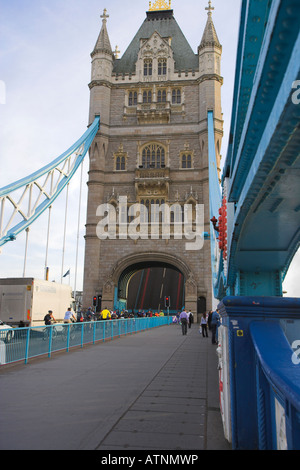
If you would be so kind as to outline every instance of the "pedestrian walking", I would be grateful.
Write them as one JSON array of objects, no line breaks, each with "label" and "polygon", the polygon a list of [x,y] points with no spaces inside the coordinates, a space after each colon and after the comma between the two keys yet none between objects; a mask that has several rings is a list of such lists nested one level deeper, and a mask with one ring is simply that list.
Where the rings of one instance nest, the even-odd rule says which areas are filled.
[{"label": "pedestrian walking", "polygon": [[187,333],[188,315],[184,308],[180,314],[179,319],[181,323],[182,329],[182,334],[184,335],[188,334]]},{"label": "pedestrian walking", "polygon": [[208,329],[211,330],[211,323],[212,315],[212,311],[209,311],[208,315],[208,319],[207,323],[208,325]]},{"label": "pedestrian walking", "polygon": [[193,315],[191,311],[192,310],[189,310],[188,315],[188,320],[189,328],[191,328],[191,324],[193,323]]},{"label": "pedestrian walking", "polygon": [[212,344],[217,344],[217,329],[220,322],[220,318],[219,311],[217,308],[212,314],[211,322],[212,338]]},{"label": "pedestrian walking", "polygon": [[201,322],[202,336],[204,337],[208,337],[207,324],[207,319],[208,321],[206,313],[203,313],[202,317],[201,318]]}]

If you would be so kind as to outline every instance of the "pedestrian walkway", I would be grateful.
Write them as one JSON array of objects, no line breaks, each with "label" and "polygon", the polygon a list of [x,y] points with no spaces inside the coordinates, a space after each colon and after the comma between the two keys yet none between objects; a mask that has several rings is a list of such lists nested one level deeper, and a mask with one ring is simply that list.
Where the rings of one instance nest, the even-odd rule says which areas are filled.
[{"label": "pedestrian walkway", "polygon": [[175,324],[120,338],[106,343],[102,343],[55,355],[50,359],[35,359],[24,365],[6,366],[0,369],[1,404],[0,425],[0,449],[101,450],[121,451],[130,450],[231,450],[224,437],[220,412],[216,346],[212,345],[210,339],[199,335],[197,325],[193,325],[186,336],[182,335],[180,327]]}]

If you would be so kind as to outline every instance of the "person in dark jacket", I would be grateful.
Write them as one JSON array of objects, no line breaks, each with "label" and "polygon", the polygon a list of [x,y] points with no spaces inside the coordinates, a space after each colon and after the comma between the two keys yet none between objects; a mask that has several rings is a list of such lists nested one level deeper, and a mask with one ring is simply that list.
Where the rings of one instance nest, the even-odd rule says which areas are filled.
[{"label": "person in dark jacket", "polygon": [[209,310],[207,323],[208,325],[208,329],[211,330],[211,325],[212,313],[214,312],[210,311]]},{"label": "person in dark jacket", "polygon": [[212,314],[211,322],[212,338],[212,344],[217,344],[217,329],[220,322],[220,318],[219,311],[217,308]]}]

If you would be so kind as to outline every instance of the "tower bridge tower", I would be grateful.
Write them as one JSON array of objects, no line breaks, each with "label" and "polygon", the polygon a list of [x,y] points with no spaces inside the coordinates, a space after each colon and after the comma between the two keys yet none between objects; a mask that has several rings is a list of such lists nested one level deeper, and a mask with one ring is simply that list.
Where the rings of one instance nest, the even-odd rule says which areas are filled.
[{"label": "tower bridge tower", "polygon": [[[221,104],[221,61],[222,49],[213,22],[211,1],[206,9],[208,15],[204,33],[199,35],[199,45],[197,53],[193,51],[176,21],[170,1],[158,0],[150,4],[145,20],[122,56],[117,48],[113,52],[107,30],[108,12],[104,10],[102,17],[102,27],[92,55],[92,67],[90,87],[90,110],[89,123],[93,122],[95,115],[100,115],[100,129],[90,150],[90,166],[89,170],[83,305],[88,308],[94,295],[102,293],[102,305],[110,307],[125,306],[128,294],[128,284],[134,273],[140,270],[153,267],[172,268],[181,273],[184,280],[184,306],[194,311],[212,308],[211,257],[209,240],[202,240],[200,249],[188,248],[186,236],[178,237],[175,221],[181,226],[183,234],[184,205],[189,205],[194,215],[197,207],[204,206],[204,226],[202,231],[210,232],[208,166],[208,135],[207,114],[210,109],[214,111],[215,139],[217,161],[219,166],[223,127]],[[157,216],[153,217],[153,203],[176,207],[171,211],[169,236],[163,236],[164,222]],[[156,237],[150,237],[150,230],[146,233],[143,224],[148,220],[156,221]],[[141,223],[136,229],[139,236],[129,236],[129,224],[134,220]],[[107,223],[104,236],[100,234],[99,225],[103,228],[104,214],[107,221],[119,221],[115,228]],[[131,215],[134,204],[141,204],[139,212],[135,212],[136,219]],[[112,207],[116,211],[108,216],[102,211],[106,207]]]}]

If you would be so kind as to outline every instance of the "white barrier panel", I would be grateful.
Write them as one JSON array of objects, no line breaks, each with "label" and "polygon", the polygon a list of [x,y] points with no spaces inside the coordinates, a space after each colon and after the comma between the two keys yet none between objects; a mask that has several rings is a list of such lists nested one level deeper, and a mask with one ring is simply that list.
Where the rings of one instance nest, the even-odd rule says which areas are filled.
[{"label": "white barrier panel", "polygon": [[228,329],[221,325],[218,329],[218,344],[217,353],[219,361],[219,379],[220,401],[220,405],[221,413],[223,424],[224,435],[227,441],[230,443],[232,442],[231,427],[231,414],[230,391],[229,362],[228,337]]},{"label": "white barrier panel", "polygon": [[6,346],[4,342],[2,341],[0,341],[0,364],[6,364]]},{"label": "white barrier panel", "polygon": [[276,398],[274,398],[275,402],[275,418],[276,428],[277,446],[277,450],[287,450],[287,446],[286,425],[286,421],[285,410]]}]

